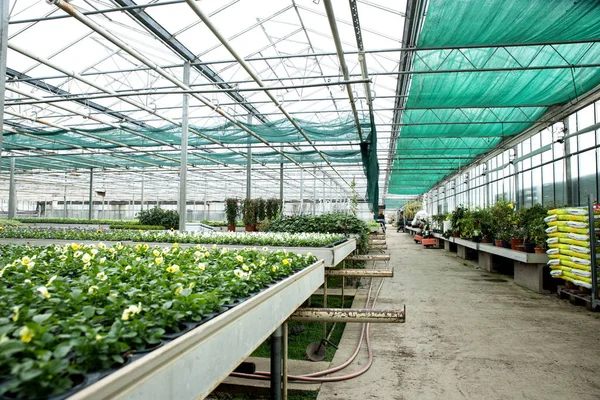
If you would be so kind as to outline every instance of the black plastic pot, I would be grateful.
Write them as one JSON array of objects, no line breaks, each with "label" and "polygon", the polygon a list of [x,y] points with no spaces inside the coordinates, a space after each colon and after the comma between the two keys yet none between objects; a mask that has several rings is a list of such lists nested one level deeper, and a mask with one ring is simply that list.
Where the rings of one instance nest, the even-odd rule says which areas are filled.
[{"label": "black plastic pot", "polygon": [[[62,400],[67,398],[79,391],[89,384],[87,375],[79,374],[81,375],[74,375],[70,378],[74,381],[74,386],[62,393],[47,397],[39,397],[34,400]],[[5,394],[0,397],[1,400],[14,400],[20,397],[13,397]],[[2,382],[7,383],[8,381]]]},{"label": "black plastic pot", "polygon": [[535,245],[534,243],[525,243],[524,246],[525,252],[528,253],[534,253]]}]

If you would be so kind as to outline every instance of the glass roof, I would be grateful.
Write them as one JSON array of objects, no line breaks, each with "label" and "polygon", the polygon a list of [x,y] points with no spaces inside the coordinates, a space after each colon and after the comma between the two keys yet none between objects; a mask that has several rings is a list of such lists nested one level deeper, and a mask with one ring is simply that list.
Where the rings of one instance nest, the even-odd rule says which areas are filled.
[{"label": "glass roof", "polygon": [[[176,130],[182,121],[182,86],[177,83],[184,81],[184,61],[192,62],[188,87],[194,92],[189,96],[190,158],[204,161],[190,166],[191,182],[196,174],[206,180],[240,182],[232,193],[230,187],[215,184],[208,195],[216,200],[228,194],[244,195],[244,162],[248,139],[222,140],[230,131],[218,127],[231,126],[232,120],[249,127],[288,121],[282,112],[185,1],[81,0],[51,4],[42,0],[11,0],[6,89],[4,155],[15,156],[17,172],[28,171],[19,195],[35,197],[36,184],[46,182],[50,189],[58,174],[40,171],[65,169],[68,176],[86,176],[85,170],[93,166],[117,192],[129,193],[133,189],[121,187],[120,182],[126,174],[138,192],[142,167],[162,184],[164,196],[176,198],[177,188],[172,182],[178,171],[180,132],[171,137],[159,132]],[[349,81],[360,121],[365,121],[368,133],[369,110],[350,6],[344,2],[332,2],[349,78],[344,79],[324,4],[320,1],[206,1],[196,3],[265,84],[290,116],[306,125],[322,126],[325,133],[338,121],[355,121],[345,83]],[[360,141],[354,124],[354,133],[343,137],[310,135],[310,142],[297,134],[293,140],[274,140],[277,130],[263,140],[252,138],[254,186],[261,196],[260,182],[278,189],[278,164],[285,158],[286,197],[297,198],[302,186],[329,185],[348,195],[347,183],[356,177],[358,193],[364,194],[367,185],[360,159]],[[388,0],[357,1],[374,116],[381,167],[385,171],[394,109],[406,3]],[[78,20],[64,11],[71,6],[82,17]],[[87,193],[84,181],[77,185],[77,196]],[[4,156],[0,166],[6,172],[9,160]],[[309,150],[320,156],[308,156]]]}]

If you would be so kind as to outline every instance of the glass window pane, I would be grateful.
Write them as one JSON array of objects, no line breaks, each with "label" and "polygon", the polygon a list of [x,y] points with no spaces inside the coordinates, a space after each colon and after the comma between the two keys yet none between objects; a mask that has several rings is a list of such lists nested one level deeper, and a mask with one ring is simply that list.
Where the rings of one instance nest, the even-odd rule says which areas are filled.
[{"label": "glass window pane", "polygon": [[542,190],[543,194],[542,203],[545,205],[549,203],[554,202],[554,170],[552,164],[547,164],[542,167],[542,184],[543,182]]}]

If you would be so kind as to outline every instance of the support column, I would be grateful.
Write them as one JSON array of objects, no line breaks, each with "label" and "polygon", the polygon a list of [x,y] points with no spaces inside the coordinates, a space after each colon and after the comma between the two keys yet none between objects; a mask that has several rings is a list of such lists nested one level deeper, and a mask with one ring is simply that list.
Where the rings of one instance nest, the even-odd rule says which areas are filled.
[{"label": "support column", "polygon": [[90,168],[89,189],[89,199],[88,216],[88,220],[92,220],[93,218],[93,168]]},{"label": "support column", "polygon": [[[571,206],[575,205],[574,202],[573,192],[572,175],[572,169],[570,153],[571,155],[570,143],[570,139],[565,137],[564,141],[564,152],[565,156],[564,160],[565,170],[565,185],[567,204]],[[564,135],[567,136],[569,135],[568,124],[568,120],[566,117],[563,121],[565,130]]]},{"label": "support column", "polygon": [[[246,188],[246,198],[251,199],[251,192],[252,170],[252,156],[251,145],[252,144],[248,143],[247,148],[247,169],[246,173],[247,177]],[[251,124],[252,120],[252,115],[248,114],[247,120],[248,124]]]},{"label": "support column", "polygon": [[7,59],[7,44],[8,36],[9,14],[9,0],[2,0],[0,3],[0,160],[2,155],[3,131],[3,116],[5,96],[6,69]]},{"label": "support column", "polygon": [[142,170],[141,190],[141,206],[140,208],[143,212],[144,208],[144,173]]},{"label": "support column", "polygon": [[313,190],[312,209],[312,214],[313,216],[316,215],[316,183],[317,179],[316,172],[316,167],[313,167]]},{"label": "support column", "polygon": [[281,386],[282,382],[281,378],[282,372],[281,360],[282,328],[278,327],[271,336],[271,347],[270,370],[271,374],[270,387],[270,398],[273,400],[281,400],[282,387]]},{"label": "support column", "polygon": [[325,172],[323,172],[322,189],[322,213],[324,214],[326,213],[325,196],[326,192],[325,191],[326,182],[325,184]]},{"label": "support column", "polygon": [[[280,163],[280,183],[279,181],[280,186],[279,190],[280,204],[281,202],[280,209],[280,214],[283,214],[284,206],[284,193],[283,189],[284,175],[284,168],[283,163],[284,162]],[[282,150],[282,147],[279,149]]]},{"label": "support column", "polygon": [[300,175],[300,215],[302,215],[304,210],[303,211],[304,193],[304,170],[301,166]]},{"label": "support column", "polygon": [[10,168],[9,187],[9,191],[8,214],[8,219],[13,219],[16,215],[16,193],[15,170],[15,158],[11,156],[10,161]]},{"label": "support column", "polygon": [[[186,230],[187,188],[187,162],[188,140],[188,131],[189,97],[187,94],[183,94],[182,113],[182,123],[181,150],[180,175],[179,198],[179,230],[182,232]],[[190,77],[190,63],[185,61],[183,71],[183,82],[187,85],[189,85]]]}]

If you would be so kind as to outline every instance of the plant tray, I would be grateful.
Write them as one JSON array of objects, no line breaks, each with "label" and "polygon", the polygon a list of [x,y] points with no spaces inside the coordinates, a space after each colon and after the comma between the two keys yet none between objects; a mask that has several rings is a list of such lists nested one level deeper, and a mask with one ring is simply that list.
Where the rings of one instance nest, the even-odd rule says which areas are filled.
[{"label": "plant tray", "polygon": [[422,236],[417,234],[417,235],[414,236],[414,239],[415,243],[421,243],[423,239],[423,237]]}]

